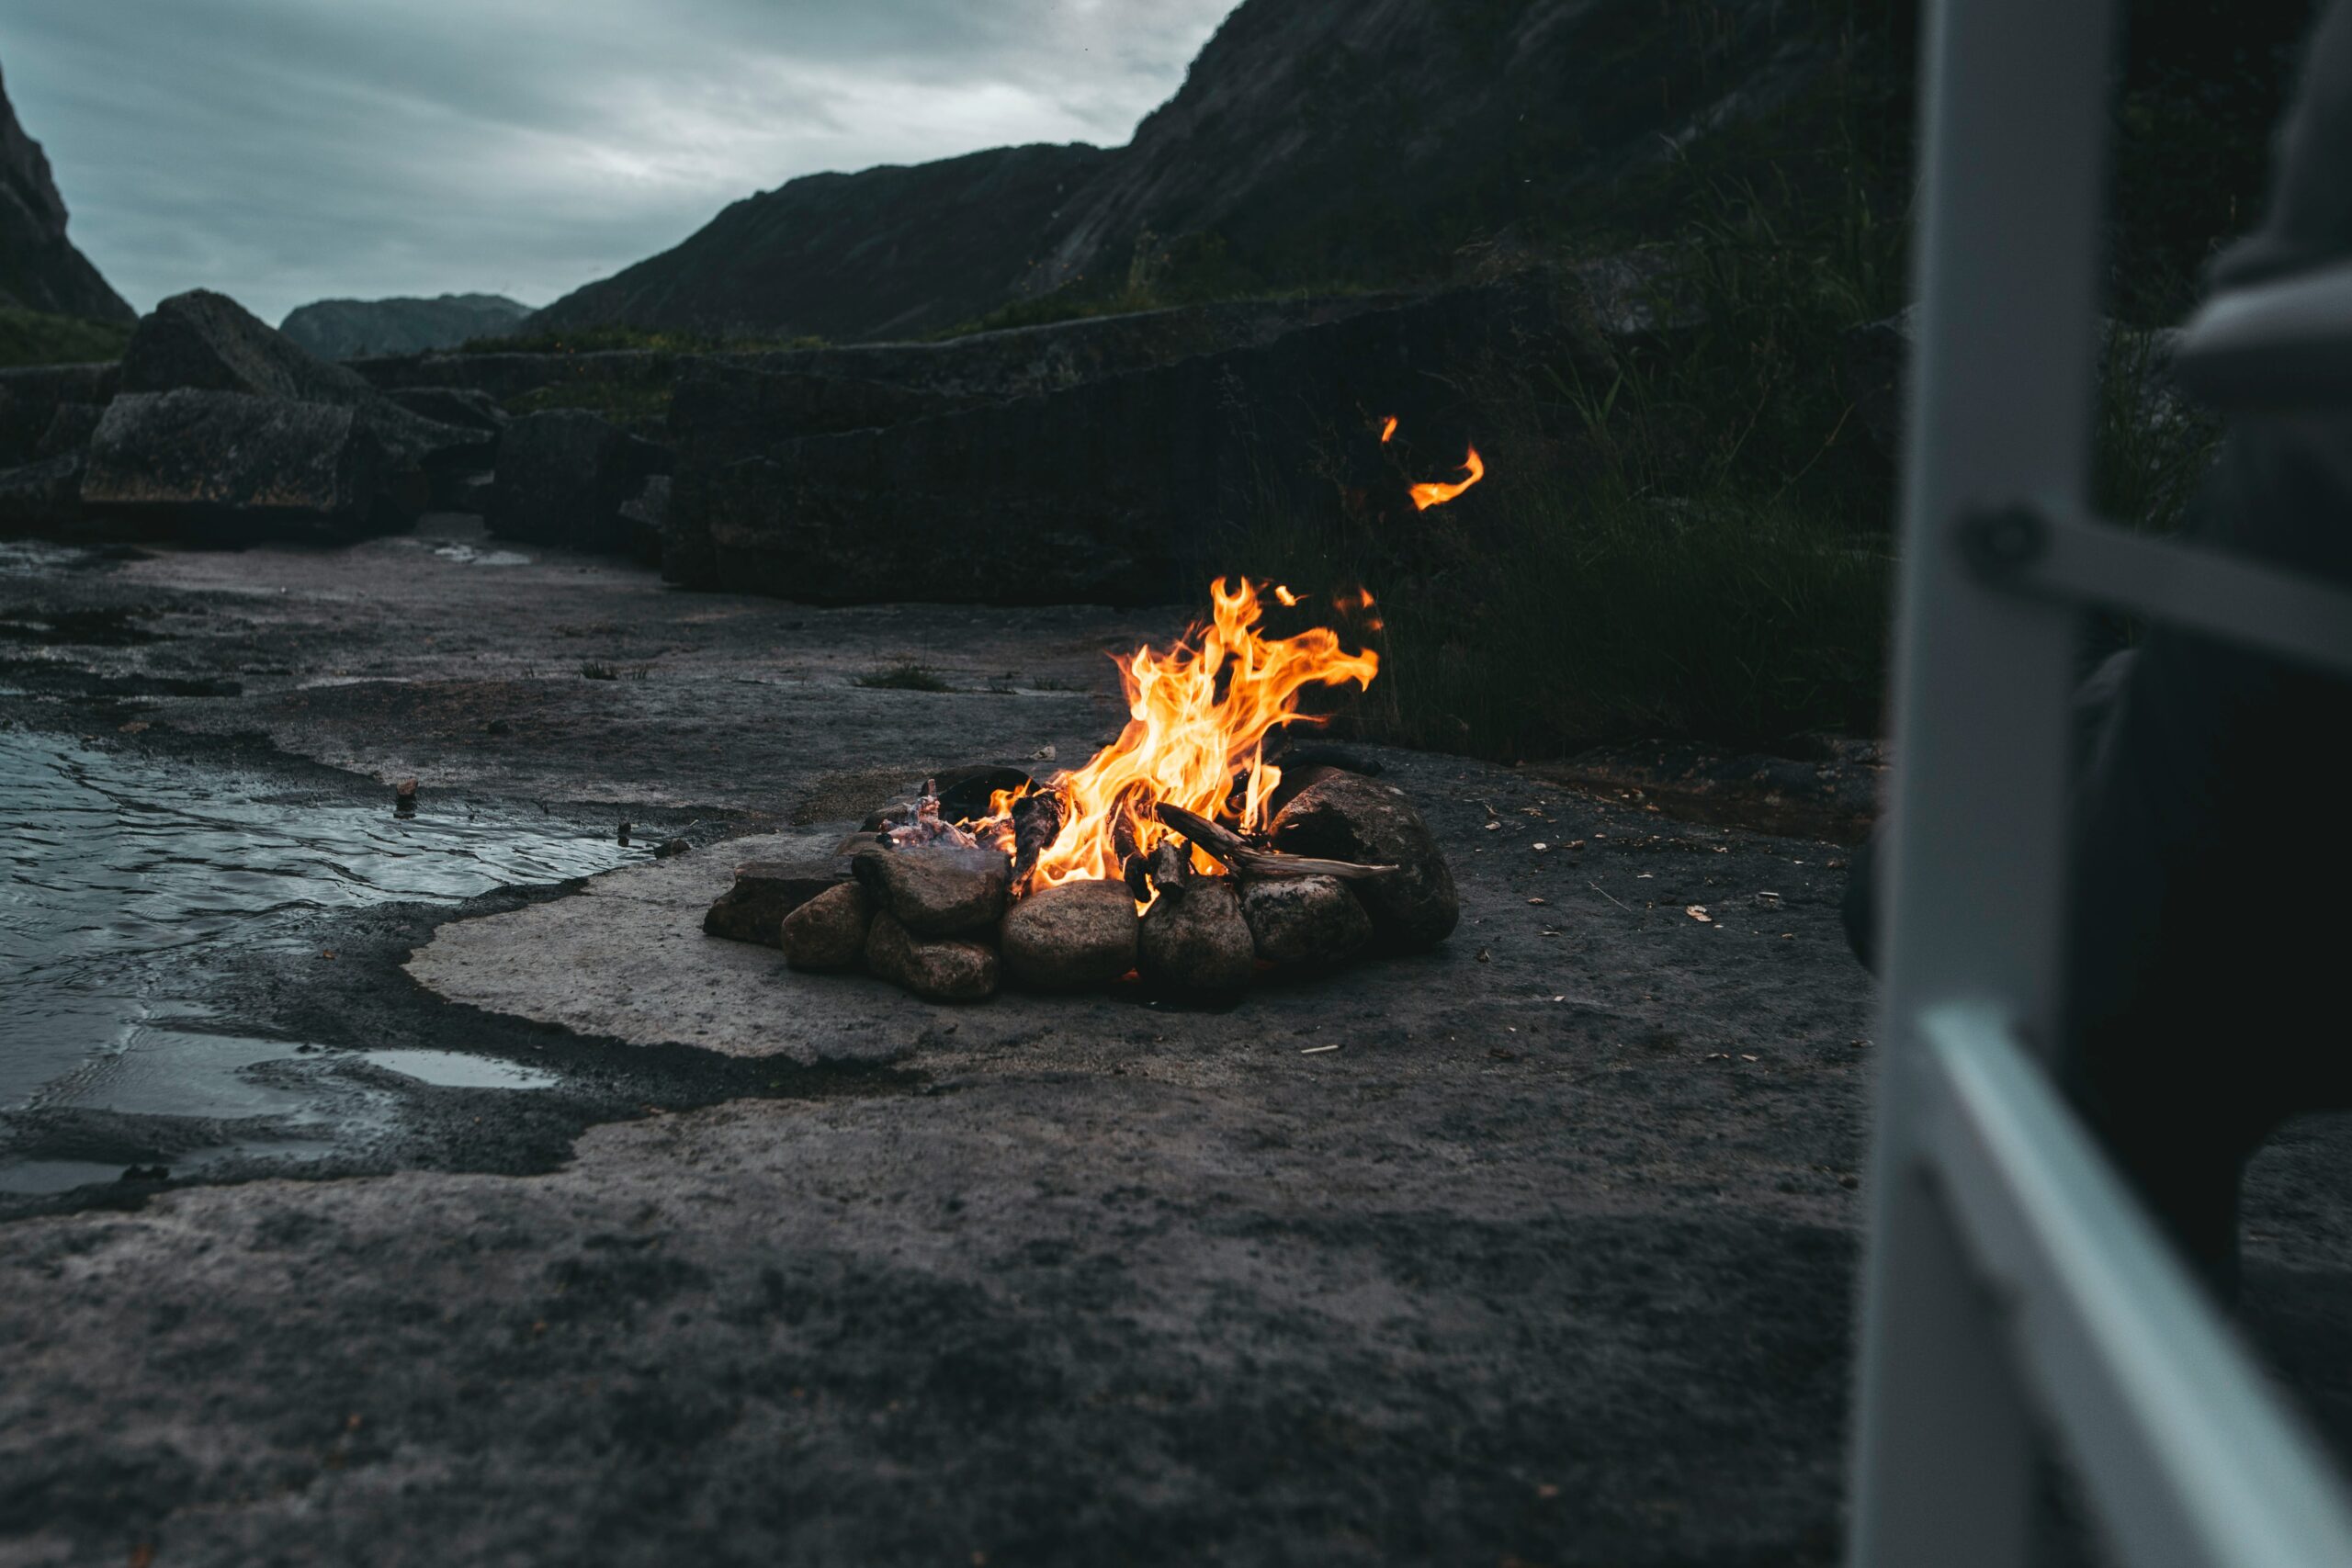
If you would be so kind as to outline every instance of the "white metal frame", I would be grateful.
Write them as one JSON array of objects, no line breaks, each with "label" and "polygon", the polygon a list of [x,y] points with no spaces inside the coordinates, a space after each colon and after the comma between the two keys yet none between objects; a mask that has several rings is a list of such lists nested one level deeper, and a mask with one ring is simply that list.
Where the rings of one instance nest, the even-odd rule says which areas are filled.
[{"label": "white metal frame", "polygon": [[[2337,1478],[2060,1096],[2027,1041],[2051,1039],[2060,1002],[2071,691],[2080,609],[2106,603],[2352,672],[2352,597],[2256,565],[2122,534],[2086,513],[2113,0],[1926,0],[1918,333],[1910,399],[1895,680],[1896,777],[1883,890],[1886,956],[1849,1543],[1855,1568],[2007,1568],[2026,1561],[2036,1427],[2052,1432],[2080,1476],[2108,1537],[2130,1564],[2315,1568],[2352,1565],[2352,1517]],[[2217,300],[2187,333],[2177,363],[2188,384],[2241,405],[2352,400],[2352,270]]]}]

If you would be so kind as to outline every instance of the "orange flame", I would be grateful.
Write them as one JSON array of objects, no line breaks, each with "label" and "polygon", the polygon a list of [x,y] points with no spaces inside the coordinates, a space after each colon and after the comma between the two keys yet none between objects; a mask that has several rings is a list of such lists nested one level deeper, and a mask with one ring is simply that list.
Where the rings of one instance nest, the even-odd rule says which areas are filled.
[{"label": "orange flame", "polygon": [[[1256,629],[1262,612],[1253,585],[1220,580],[1212,586],[1213,617],[1163,655],[1146,646],[1118,660],[1132,717],[1119,739],[1056,784],[1063,797],[1063,826],[1036,863],[1028,884],[1032,889],[1076,880],[1120,877],[1122,840],[1147,854],[1170,834],[1150,814],[1153,804],[1166,802],[1250,832],[1264,828],[1281,770],[1263,759],[1265,737],[1277,727],[1318,721],[1297,711],[1298,694],[1308,685],[1370,684],[1379,667],[1375,653],[1347,653],[1331,629],[1317,626],[1286,638],[1265,637]],[[1214,862],[1195,852],[1197,869],[1215,870]]]},{"label": "orange flame", "polygon": [[1380,435],[1380,441],[1384,444],[1387,443],[1394,435],[1398,426],[1398,419],[1392,415],[1385,418]]},{"label": "orange flame", "polygon": [[1485,475],[1485,466],[1475,447],[1470,446],[1464,463],[1465,477],[1457,482],[1450,483],[1429,482],[1413,484],[1410,488],[1410,496],[1417,510],[1423,510],[1450,502],[1481,480]]},{"label": "orange flame", "polygon": [[1285,586],[1277,584],[1271,590],[1280,604],[1285,607],[1295,607],[1300,601],[1298,596]]}]

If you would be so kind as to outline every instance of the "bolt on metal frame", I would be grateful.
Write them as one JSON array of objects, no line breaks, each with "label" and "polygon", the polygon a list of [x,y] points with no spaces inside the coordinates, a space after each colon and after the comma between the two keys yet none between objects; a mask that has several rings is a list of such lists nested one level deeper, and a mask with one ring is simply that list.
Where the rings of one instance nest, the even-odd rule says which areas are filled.
[{"label": "bolt on metal frame", "polygon": [[[1854,1568],[2005,1568],[2026,1562],[2036,1433],[2051,1432],[2081,1477],[2101,1526],[2124,1563],[2290,1568],[2352,1565],[2352,1517],[2339,1481],[2054,1088],[2029,1041],[2052,1039],[2061,998],[2071,686],[2081,609],[2118,606],[2352,674],[2352,596],[2251,562],[2129,535],[2092,518],[2087,502],[2113,0],[1926,0],[1917,351],[1907,416],[1894,729],[1897,763],[1883,892],[1886,956],[1849,1548]],[[2176,364],[2189,386],[2237,406],[2352,402],[2352,268],[2218,299],[2189,327]]]}]

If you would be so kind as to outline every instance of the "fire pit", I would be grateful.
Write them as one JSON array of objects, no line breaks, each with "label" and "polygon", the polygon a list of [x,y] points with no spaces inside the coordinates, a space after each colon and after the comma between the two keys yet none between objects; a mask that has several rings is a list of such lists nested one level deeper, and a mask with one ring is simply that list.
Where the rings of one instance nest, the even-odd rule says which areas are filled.
[{"label": "fire pit", "polygon": [[[777,944],[796,969],[867,970],[930,1000],[978,1001],[1009,982],[1035,992],[1139,983],[1142,991],[1219,1001],[1238,998],[1262,972],[1324,973],[1364,954],[1417,951],[1442,942],[1459,919],[1453,876],[1423,822],[1401,792],[1372,776],[1377,767],[1287,744],[1291,728],[1321,722],[1300,703],[1311,688],[1368,687],[1379,667],[1373,651],[1348,651],[1328,626],[1269,637],[1258,586],[1220,581],[1212,587],[1212,616],[1163,654],[1146,646],[1119,660],[1131,718],[1120,736],[1080,767],[1042,779],[1012,767],[970,767],[926,780],[910,798],[884,807],[830,861],[747,863],[705,919],[708,933]],[[1301,602],[1284,587],[1268,591],[1286,609]]]}]

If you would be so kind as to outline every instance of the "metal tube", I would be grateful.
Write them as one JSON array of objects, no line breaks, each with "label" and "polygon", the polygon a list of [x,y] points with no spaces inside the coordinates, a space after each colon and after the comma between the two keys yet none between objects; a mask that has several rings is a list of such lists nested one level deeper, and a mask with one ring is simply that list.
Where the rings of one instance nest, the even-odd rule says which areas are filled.
[{"label": "metal tube", "polygon": [[1917,1019],[1939,1003],[1991,998],[2042,1038],[2055,1019],[2061,953],[2068,705],[2075,615],[2069,607],[1998,592],[1966,571],[1954,541],[1959,518],[1989,503],[2020,502],[2071,512],[2086,497],[2111,8],[2106,0],[1931,0],[1923,45],[1921,220],[1916,247],[1920,322],[1908,409],[1893,733],[1897,764],[1885,874],[1888,925],[1849,1550],[1854,1564],[1995,1568],[2021,1561],[2030,1457],[2025,1408],[1950,1229],[1925,1187],[1920,1126],[1932,1089],[1920,1070]]}]

